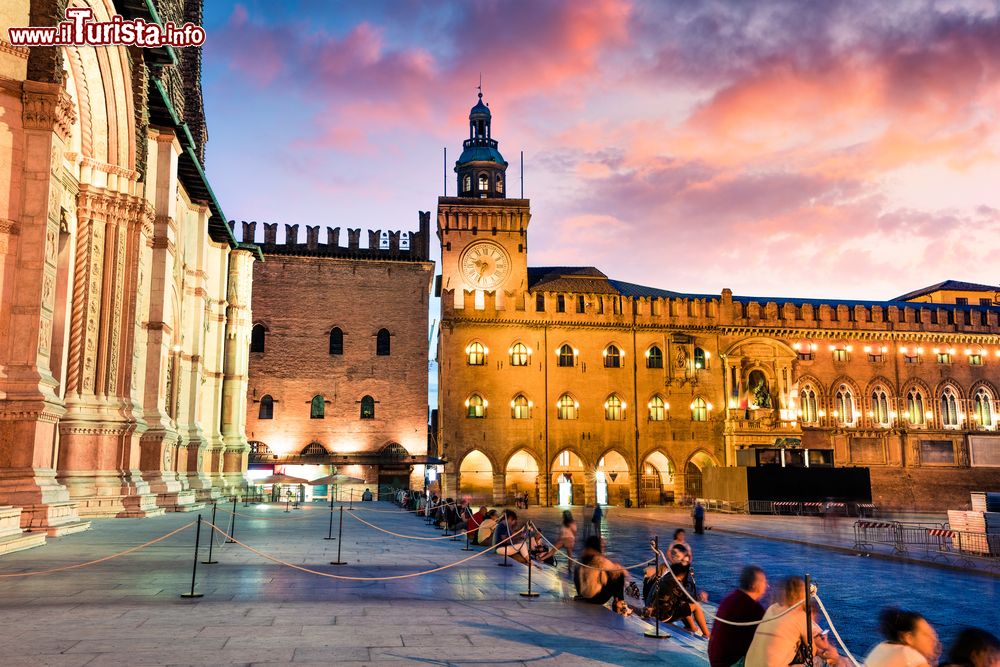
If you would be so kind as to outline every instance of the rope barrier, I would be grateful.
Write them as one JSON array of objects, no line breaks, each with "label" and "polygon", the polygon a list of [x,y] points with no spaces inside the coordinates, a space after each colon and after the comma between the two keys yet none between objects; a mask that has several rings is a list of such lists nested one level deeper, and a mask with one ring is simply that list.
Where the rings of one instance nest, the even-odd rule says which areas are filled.
[{"label": "rope barrier", "polygon": [[838,643],[845,655],[855,667],[861,667],[861,665],[849,650],[839,634],[830,617],[822,601],[818,595],[814,595],[817,603]]},{"label": "rope barrier", "polygon": [[124,551],[87,562],[44,570],[18,573],[0,574],[0,578],[8,578],[34,576],[50,574],[85,567],[114,559],[140,550],[167,539],[177,534],[194,525],[197,523],[193,521],[171,532],[142,544],[128,549]]},{"label": "rope barrier", "polygon": [[456,533],[453,535],[444,535],[432,537],[413,536],[396,533],[372,524],[357,516],[350,514],[351,517],[365,525],[382,532],[393,536],[406,539],[426,541],[452,540],[458,536],[462,536],[476,532],[478,529],[469,530],[464,532]]},{"label": "rope barrier", "polygon": [[[295,521],[310,520],[315,518],[315,515],[307,516],[283,517],[270,517],[258,516],[240,512],[236,512],[218,507],[218,511],[224,513],[241,517],[251,520],[268,521],[277,521],[282,522]],[[309,508],[314,512],[317,510]]]},{"label": "rope barrier", "polygon": [[[399,575],[391,575],[380,577],[358,577],[332,574],[315,570],[287,562],[260,551],[238,540],[232,539],[235,543],[261,557],[274,563],[304,572],[331,579],[355,581],[382,581],[406,579],[438,572],[458,566],[489,553],[489,550],[477,552],[468,557],[453,563],[428,570],[419,572]],[[501,545],[523,531],[523,529],[500,542]],[[209,523],[213,530],[224,532],[219,527]]]},{"label": "rope barrier", "polygon": [[[645,566],[657,559],[654,557],[638,564],[607,570],[609,571],[630,570]],[[570,561],[582,567],[586,567],[592,569],[604,569],[585,564],[578,560],[567,554],[566,558]],[[539,531],[538,533],[542,540],[547,543],[550,547],[555,548],[555,545]]]},{"label": "rope barrier", "polygon": [[[405,513],[427,513],[427,506],[425,505],[424,507],[412,510],[396,509],[392,509],[388,510],[363,507],[359,506],[354,508],[355,511],[362,510],[360,511],[383,513],[394,513],[398,514]],[[457,505],[457,502],[453,502],[449,503],[444,503],[434,506],[431,511],[444,507]]]}]

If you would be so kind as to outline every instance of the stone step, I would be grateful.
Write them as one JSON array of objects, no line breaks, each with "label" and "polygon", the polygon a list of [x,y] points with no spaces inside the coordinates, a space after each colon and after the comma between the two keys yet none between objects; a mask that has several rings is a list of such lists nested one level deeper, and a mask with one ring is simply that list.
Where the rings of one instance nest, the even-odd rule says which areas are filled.
[{"label": "stone step", "polygon": [[31,548],[44,545],[46,541],[46,532],[36,532],[34,533],[24,533],[17,535],[11,535],[4,537],[0,537],[0,555],[6,554]]}]

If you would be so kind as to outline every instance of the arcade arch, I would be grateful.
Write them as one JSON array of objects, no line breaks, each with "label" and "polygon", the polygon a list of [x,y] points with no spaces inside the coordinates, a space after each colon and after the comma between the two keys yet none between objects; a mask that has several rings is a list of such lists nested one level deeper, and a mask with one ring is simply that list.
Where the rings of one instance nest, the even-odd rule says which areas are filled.
[{"label": "arcade arch", "polygon": [[462,459],[459,470],[458,496],[469,496],[478,501],[492,501],[493,481],[493,465],[487,456],[479,450],[472,450]]},{"label": "arcade arch", "polygon": [[556,454],[551,469],[551,490],[550,497],[554,505],[561,506],[567,506],[575,504],[585,504],[585,467],[581,458],[573,451],[567,448]]},{"label": "arcade arch", "polygon": [[508,503],[513,501],[515,495],[528,492],[529,503],[539,504],[539,464],[533,455],[525,449],[519,449],[508,459],[505,470],[505,492]]},{"label": "arcade arch", "polygon": [[641,480],[642,502],[646,505],[661,505],[673,503],[675,499],[675,484],[676,468],[671,460],[662,451],[656,450],[647,456],[643,462],[643,467]]},{"label": "arcade arch", "polygon": [[716,464],[713,458],[707,453],[703,451],[698,451],[690,457],[685,467],[684,476],[684,495],[691,498],[697,498],[702,496],[703,490],[703,474],[708,468],[715,467]]},{"label": "arcade arch", "polygon": [[631,476],[626,459],[618,452],[614,450],[610,450],[598,460],[595,476],[596,490],[596,502],[601,505],[624,505],[631,497]]}]

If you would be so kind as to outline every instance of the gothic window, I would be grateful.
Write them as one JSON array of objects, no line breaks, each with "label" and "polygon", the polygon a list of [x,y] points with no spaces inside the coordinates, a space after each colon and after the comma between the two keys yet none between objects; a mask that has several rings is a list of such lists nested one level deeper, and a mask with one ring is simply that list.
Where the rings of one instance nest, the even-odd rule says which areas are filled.
[{"label": "gothic window", "polygon": [[489,178],[487,174],[482,173],[478,177],[478,189],[480,193],[486,193],[489,189]]},{"label": "gothic window", "polygon": [[473,394],[466,400],[467,416],[469,418],[484,418],[487,405],[486,400],[478,394]]},{"label": "gothic window", "polygon": [[383,328],[378,331],[376,338],[376,354],[379,356],[390,356],[390,332],[386,329]]},{"label": "gothic window", "polygon": [[916,389],[912,389],[908,392],[907,399],[907,411],[908,421],[914,425],[923,425],[925,422],[925,414],[924,399],[920,391]]},{"label": "gothic window", "polygon": [[579,404],[567,393],[561,396],[557,403],[557,418],[561,420],[569,420],[576,419],[578,414]]},{"label": "gothic window", "polygon": [[607,347],[604,352],[604,366],[607,368],[620,368],[622,364],[622,352],[616,345],[612,344]]},{"label": "gothic window", "polygon": [[658,395],[654,395],[650,400],[648,405],[650,421],[663,421],[665,417],[666,404],[663,398]]},{"label": "gothic window", "polygon": [[338,327],[331,330],[329,338],[329,355],[343,355],[343,331]]},{"label": "gothic window", "polygon": [[512,366],[524,367],[528,365],[529,353],[528,348],[522,343],[518,342],[511,347],[510,354],[510,362]]},{"label": "gothic window", "polygon": [[504,190],[503,179],[503,175],[498,175],[496,178],[496,192],[502,194]]},{"label": "gothic window", "polygon": [[618,421],[623,419],[624,414],[625,404],[617,394],[611,394],[605,402],[605,418],[609,421]]},{"label": "gothic window", "polygon": [[375,401],[372,396],[366,395],[361,399],[360,406],[360,419],[365,420],[375,419]]},{"label": "gothic window", "polygon": [[261,398],[260,402],[258,418],[262,420],[267,419],[273,419],[273,399],[270,395],[266,395]]},{"label": "gothic window", "polygon": [[531,402],[522,394],[518,394],[511,402],[512,416],[513,419],[530,419],[530,414]]},{"label": "gothic window", "polygon": [[558,350],[558,365],[561,367],[573,367],[575,364],[576,355],[574,349],[568,344],[563,344]]},{"label": "gothic window", "polygon": [[890,417],[888,405],[888,397],[886,391],[881,387],[876,387],[873,391],[871,397],[871,416],[874,424],[880,426],[890,426]]},{"label": "gothic window", "polygon": [[258,323],[253,326],[251,334],[250,352],[255,353],[263,353],[265,350],[265,344],[266,330],[263,324]]},{"label": "gothic window", "polygon": [[953,389],[948,386],[943,392],[940,398],[940,414],[942,425],[947,428],[956,428],[959,426],[958,407],[958,401]]},{"label": "gothic window", "polygon": [[702,397],[696,397],[690,405],[692,421],[701,422],[707,421],[708,413],[708,404]]},{"label": "gothic window", "polygon": [[980,427],[992,428],[993,424],[993,417],[992,413],[993,398],[991,394],[987,389],[980,387],[976,392],[974,396],[974,418]]},{"label": "gothic window", "polygon": [[313,419],[323,419],[325,415],[325,403],[323,395],[316,395],[311,399],[310,418]]},{"label": "gothic window", "polygon": [[813,388],[807,386],[800,391],[801,420],[805,424],[813,424],[818,422],[817,397]]},{"label": "gothic window", "polygon": [[463,192],[467,192],[471,191],[472,187],[472,180],[470,175],[465,175],[463,179]]},{"label": "gothic window", "polygon": [[850,425],[854,423],[855,419],[855,415],[854,398],[850,388],[845,385],[841,385],[835,394],[836,416],[840,424],[845,425]]},{"label": "gothic window", "polygon": [[707,368],[707,362],[709,355],[706,351],[699,347],[694,347],[694,359],[693,361],[695,370],[699,370]]},{"label": "gothic window", "polygon": [[466,349],[468,365],[477,366],[485,365],[486,349],[480,342],[472,342]]},{"label": "gothic window", "polygon": [[650,347],[646,355],[646,360],[647,368],[654,369],[663,369],[663,355],[662,351],[659,347],[654,345],[655,346]]}]

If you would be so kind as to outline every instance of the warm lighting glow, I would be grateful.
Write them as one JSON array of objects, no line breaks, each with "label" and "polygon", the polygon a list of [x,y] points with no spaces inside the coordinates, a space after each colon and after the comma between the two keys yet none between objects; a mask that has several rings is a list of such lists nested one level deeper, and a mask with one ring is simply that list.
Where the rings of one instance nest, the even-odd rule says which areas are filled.
[{"label": "warm lighting glow", "polygon": [[882,346],[880,349],[882,353],[886,353],[888,349],[888,347],[886,346]]},{"label": "warm lighting glow", "polygon": [[175,353],[179,352],[182,350],[182,346],[180,344],[175,344],[172,349]]},{"label": "warm lighting glow", "polygon": [[704,352],[704,356],[706,360],[710,358],[711,358],[711,354],[709,351],[705,350]]},{"label": "warm lighting glow", "polygon": [[967,348],[964,353],[965,355],[970,356],[972,355],[972,350],[971,348]]},{"label": "warm lighting glow", "polygon": [[905,346],[903,346],[898,349],[900,349],[900,353],[905,355],[906,354],[908,353],[908,348]]},{"label": "warm lighting glow", "polygon": [[510,406],[512,409],[515,405],[515,401],[512,399],[510,402]]},{"label": "warm lighting glow", "polygon": [[797,422],[793,420],[793,421],[790,422],[790,426],[793,428],[796,428],[797,426]]},{"label": "warm lighting glow", "polygon": [[713,408],[713,404],[711,403],[707,403],[706,407],[710,412]]},{"label": "warm lighting glow", "polygon": [[889,415],[891,419],[896,419],[897,416],[897,412],[895,411],[890,411]]},{"label": "warm lighting glow", "polygon": [[939,354],[940,352],[940,348],[935,347],[934,349],[933,347],[933,353],[935,354]]},{"label": "warm lighting glow", "polygon": [[533,408],[533,401],[529,400],[528,402],[528,406],[529,408]]},{"label": "warm lighting glow", "polygon": [[918,355],[922,355],[924,352],[924,348],[922,347],[918,347],[916,348],[916,352]]},{"label": "warm lighting glow", "polygon": [[646,358],[648,358],[650,354],[650,351],[647,349],[644,354]]},{"label": "warm lighting glow", "polygon": [[798,350],[801,348],[801,344],[800,342],[796,342],[792,345],[793,349]]},{"label": "warm lighting glow", "polygon": [[624,400],[623,402],[622,400],[621,405],[622,410],[624,410],[627,408],[627,404]]},{"label": "warm lighting glow", "polygon": [[869,345],[867,345],[863,347],[865,353],[871,353],[872,351],[872,347]]},{"label": "warm lighting glow", "polygon": [[832,414],[832,416],[836,418],[837,417],[839,416],[839,412],[840,411],[834,410]]},{"label": "warm lighting glow", "polygon": [[874,417],[874,412],[872,411],[868,411],[867,416],[870,418]]},{"label": "warm lighting glow", "polygon": [[847,350],[845,351],[852,352],[853,350],[853,346],[851,345],[847,345],[845,349]]},{"label": "warm lighting glow", "polygon": [[730,399],[728,405],[729,409],[735,409],[737,406],[736,400],[734,399]]},{"label": "warm lighting glow", "polygon": [[954,348],[949,348],[948,351],[948,353],[953,355],[956,353],[956,349]]},{"label": "warm lighting glow", "polygon": [[810,347],[810,348],[812,351],[816,351],[818,348],[818,344],[816,343],[812,343]]},{"label": "warm lighting glow", "polygon": [[532,348],[530,346],[526,346],[526,351],[528,355],[531,355],[533,352]]},{"label": "warm lighting glow", "polygon": [[825,417],[826,415],[826,411],[822,409],[818,411],[818,416],[821,417]]},{"label": "warm lighting glow", "polygon": [[670,405],[669,402],[665,402],[664,404],[664,408],[665,410],[669,410],[670,409]]},{"label": "warm lighting glow", "polygon": [[579,351],[577,348],[573,348],[573,352],[574,356],[578,356],[579,355]]},{"label": "warm lighting glow", "polygon": [[484,408],[488,407],[488,401],[485,399],[483,399],[483,406]]},{"label": "warm lighting glow", "polygon": [[933,413],[931,410],[927,410],[925,413],[925,417],[928,419],[932,419],[933,417]]},{"label": "warm lighting glow", "polygon": [[470,403],[470,402],[467,398],[464,403],[465,407],[469,407]]},{"label": "warm lighting glow", "polygon": [[835,345],[829,345],[828,348],[829,351],[833,351],[837,349]]}]

